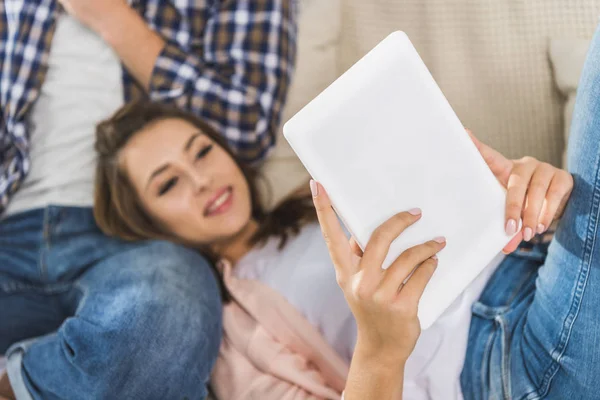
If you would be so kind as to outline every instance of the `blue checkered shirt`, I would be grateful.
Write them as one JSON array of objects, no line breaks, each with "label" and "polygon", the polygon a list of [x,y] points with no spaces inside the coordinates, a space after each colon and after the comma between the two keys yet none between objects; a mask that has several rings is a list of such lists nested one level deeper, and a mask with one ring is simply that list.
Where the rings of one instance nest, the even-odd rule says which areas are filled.
[{"label": "blue checkered shirt", "polygon": [[[246,162],[254,162],[265,157],[269,149],[273,146],[285,97],[294,65],[296,34],[295,16],[297,7],[294,0],[134,0],[129,3],[167,43],[156,61],[148,92],[145,94],[127,70],[123,70],[125,102],[142,94],[155,101],[174,103],[204,118],[223,134],[234,151]],[[48,66],[48,57],[56,20],[63,9],[56,0],[0,0],[0,214],[4,211],[13,193],[19,188],[30,168],[30,143],[26,118],[40,92]]]}]

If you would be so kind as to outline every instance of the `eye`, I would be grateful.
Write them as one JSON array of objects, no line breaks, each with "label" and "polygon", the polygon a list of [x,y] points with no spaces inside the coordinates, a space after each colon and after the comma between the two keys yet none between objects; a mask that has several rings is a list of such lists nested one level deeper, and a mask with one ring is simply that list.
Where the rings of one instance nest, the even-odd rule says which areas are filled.
[{"label": "eye", "polygon": [[158,197],[159,196],[161,196],[165,194],[174,187],[177,183],[178,179],[177,177],[173,177],[159,187]]},{"label": "eye", "polygon": [[203,158],[205,156],[212,150],[213,146],[212,144],[211,144],[204,147],[198,152],[196,156],[196,160]]}]

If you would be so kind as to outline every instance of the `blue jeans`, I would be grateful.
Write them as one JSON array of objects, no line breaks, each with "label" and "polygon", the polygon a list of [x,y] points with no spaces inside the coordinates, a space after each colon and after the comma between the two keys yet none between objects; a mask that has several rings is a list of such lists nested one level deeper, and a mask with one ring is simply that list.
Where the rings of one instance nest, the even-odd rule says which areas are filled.
[{"label": "blue jeans", "polygon": [[600,398],[600,26],[590,48],[580,83],[569,143],[569,169],[574,178],[574,188],[571,198],[550,246],[539,243],[524,245],[501,265],[474,306],[466,359],[461,377],[461,383],[465,399],[544,399],[571,400]]},{"label": "blue jeans", "polygon": [[104,236],[96,227],[90,208],[49,207],[17,214],[0,221],[0,354],[6,352],[9,378],[17,399],[201,399],[207,395],[206,385],[219,348],[221,332],[221,306],[219,289],[213,272],[203,257],[191,250],[169,243],[157,241],[129,243]]}]

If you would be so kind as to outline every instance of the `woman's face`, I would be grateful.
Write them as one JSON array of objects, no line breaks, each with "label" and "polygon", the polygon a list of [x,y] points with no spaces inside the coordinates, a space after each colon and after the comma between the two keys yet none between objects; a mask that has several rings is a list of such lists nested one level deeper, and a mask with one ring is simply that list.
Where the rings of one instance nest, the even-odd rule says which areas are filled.
[{"label": "woman's face", "polygon": [[121,152],[119,162],[129,178],[145,210],[166,230],[188,243],[205,244],[213,244],[230,239],[244,229],[251,219],[251,203],[249,187],[242,172],[228,153],[192,124],[184,120],[172,118],[154,122],[133,136]]}]

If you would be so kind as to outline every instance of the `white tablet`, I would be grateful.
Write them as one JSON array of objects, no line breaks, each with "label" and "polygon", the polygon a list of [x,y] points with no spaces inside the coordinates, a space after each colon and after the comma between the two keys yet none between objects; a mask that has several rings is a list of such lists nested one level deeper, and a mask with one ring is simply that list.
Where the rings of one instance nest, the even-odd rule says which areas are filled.
[{"label": "white tablet", "polygon": [[285,124],[284,135],[313,178],[325,187],[339,216],[363,249],[375,228],[396,213],[418,207],[423,210],[422,219],[411,227],[392,244],[384,268],[406,249],[439,236],[447,237],[447,247],[439,253],[439,265],[419,304],[419,316],[423,329],[429,327],[501,250],[511,239],[504,230],[505,191],[489,169],[446,99],[408,38],[403,32],[394,32],[384,40]]}]

